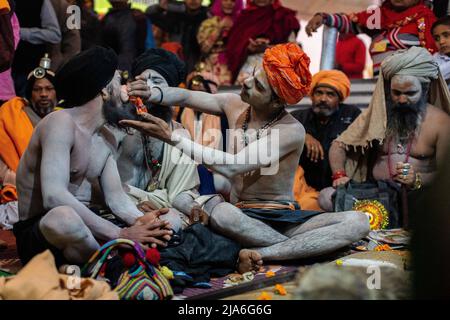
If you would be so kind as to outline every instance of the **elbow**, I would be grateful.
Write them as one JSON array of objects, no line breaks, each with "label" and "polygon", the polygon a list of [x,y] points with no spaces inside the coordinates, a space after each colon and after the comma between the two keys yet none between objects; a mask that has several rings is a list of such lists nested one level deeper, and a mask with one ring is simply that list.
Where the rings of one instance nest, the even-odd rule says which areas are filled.
[{"label": "elbow", "polygon": [[66,204],[65,201],[63,201],[61,194],[59,194],[56,192],[51,192],[50,194],[46,195],[43,196],[43,206],[46,211],[49,211],[55,208]]}]

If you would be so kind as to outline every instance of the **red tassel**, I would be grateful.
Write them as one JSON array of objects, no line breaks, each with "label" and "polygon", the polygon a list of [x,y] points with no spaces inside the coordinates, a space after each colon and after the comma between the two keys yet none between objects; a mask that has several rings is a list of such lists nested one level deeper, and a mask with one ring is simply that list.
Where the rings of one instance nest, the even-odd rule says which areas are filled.
[{"label": "red tassel", "polygon": [[125,252],[122,257],[123,262],[125,267],[128,269],[130,269],[136,263],[136,259],[133,253],[129,252]]},{"label": "red tassel", "polygon": [[160,255],[159,251],[155,248],[151,248],[147,250],[146,255],[146,260],[152,264],[152,265],[157,266],[159,265],[160,259],[161,258]]}]

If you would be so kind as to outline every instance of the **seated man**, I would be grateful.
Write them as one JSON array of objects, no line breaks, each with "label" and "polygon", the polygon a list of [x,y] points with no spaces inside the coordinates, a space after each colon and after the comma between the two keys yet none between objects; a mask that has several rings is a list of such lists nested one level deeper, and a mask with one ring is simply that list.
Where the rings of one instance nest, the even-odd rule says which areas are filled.
[{"label": "seated man", "polygon": [[450,89],[450,15],[440,19],[433,24],[431,31],[433,36],[435,40],[436,45],[439,51],[434,54],[434,59],[439,65],[440,71],[446,82],[449,89]]},{"label": "seated man", "polygon": [[[163,208],[170,208],[169,212],[164,215],[164,220],[169,220],[175,232],[181,228],[185,228],[189,223],[189,218],[193,212],[197,213],[199,203],[194,201],[199,195],[196,189],[200,183],[195,162],[174,147],[155,138],[142,136],[138,131],[128,134],[117,129],[112,131],[115,136],[115,146],[118,151],[118,169],[122,180],[125,184],[125,190],[133,202],[143,210],[153,210]],[[156,85],[163,88],[168,87],[177,87],[185,77],[185,65],[173,53],[160,49],[149,49],[137,58],[132,67],[132,74],[138,80],[128,85],[130,97],[142,93],[142,87],[138,89],[139,81],[143,81],[150,86]],[[175,129],[183,129],[180,124],[172,120],[171,108],[161,106],[156,103],[146,104],[150,114],[156,116],[170,124]],[[189,138],[189,133],[185,130],[184,134]],[[148,90],[148,85],[143,88]]]},{"label": "seated man", "polygon": [[388,56],[397,50],[408,48],[414,46],[418,46],[423,47],[433,53],[437,50],[430,32],[432,24],[437,20],[432,10],[427,7],[424,0],[387,0],[382,2],[381,6],[373,10],[365,10],[359,13],[345,14],[338,14],[316,13],[306,26],[306,32],[310,37],[323,23],[327,26],[337,28],[340,33],[365,33],[372,38],[372,43],[369,50],[373,63],[374,75],[378,77],[380,63]]},{"label": "seated man", "polygon": [[[36,126],[27,149],[21,159],[17,172],[17,188],[19,196],[19,221],[14,226],[18,253],[23,265],[35,255],[47,249],[54,253],[57,266],[66,263],[85,263],[99,247],[99,241],[107,241],[118,238],[126,238],[145,244],[164,245],[164,241],[169,240],[172,232],[167,229],[167,222],[139,218],[144,216],[129,199],[123,191],[113,154],[98,133],[105,123],[105,117],[113,119],[125,109],[133,111],[134,107],[126,103],[123,107],[119,97],[120,77],[117,69],[117,56],[112,50],[99,47],[94,47],[75,56],[60,69],[56,75],[56,90],[69,109],[56,112],[49,115]],[[87,207],[91,195],[90,185],[99,180],[101,185],[105,202],[115,216],[128,227],[122,228],[98,216]],[[134,113],[129,112],[129,119]]]},{"label": "seated man", "polygon": [[[329,157],[334,179],[333,186],[345,184],[351,179],[360,182],[368,180],[386,180],[409,191],[416,190],[428,185],[433,181],[438,165],[443,165],[443,156],[447,149],[450,135],[450,100],[442,94],[448,93],[444,82],[439,80],[439,68],[427,50],[417,47],[413,47],[407,50],[398,52],[386,59],[381,66],[383,77],[379,77],[370,105],[331,145]],[[320,202],[321,207],[327,210],[332,210],[331,196],[334,192],[333,187],[321,191]]]},{"label": "seated man", "polygon": [[54,73],[47,68],[51,67],[41,63],[41,65],[33,70],[27,77],[26,92],[25,98],[15,97],[3,104],[0,108],[0,216],[0,228],[11,229],[13,224],[18,221],[17,195],[16,186],[16,173],[19,162],[32,136],[33,129],[41,119],[54,110],[57,103],[56,92],[54,86]]},{"label": "seated man", "polygon": [[264,68],[257,69],[252,77],[246,80],[240,95],[226,93],[213,95],[203,92],[174,88],[152,88],[150,100],[167,106],[176,105],[189,106],[199,111],[218,115],[225,114],[233,132],[229,140],[228,153],[200,145],[180,135],[159,118],[143,113],[144,121],[123,120],[121,124],[136,128],[149,135],[156,137],[178,148],[210,169],[223,175],[230,180],[232,187],[230,199],[232,203],[223,202],[215,206],[210,215],[210,224],[217,231],[241,243],[245,248],[240,253],[238,271],[243,272],[258,269],[263,260],[282,260],[304,258],[329,253],[364,237],[369,231],[368,217],[360,212],[325,213],[301,211],[292,196],[293,179],[303,147],[305,131],[302,125],[285,110],[286,103],[297,103],[309,90],[311,76],[308,69],[309,59],[296,44],[290,43],[275,46],[266,50],[264,57]]},{"label": "seated man", "polygon": [[338,137],[356,118],[362,112],[356,107],[342,103],[350,94],[350,82],[346,75],[342,72],[337,70],[323,70],[313,76],[310,95],[312,101],[312,105],[311,109],[294,111],[292,114],[304,127],[306,132],[305,137],[305,142],[306,152],[303,152],[299,164],[305,170],[305,178],[308,185],[319,191],[332,185],[332,173],[329,163],[328,154],[332,141]]}]

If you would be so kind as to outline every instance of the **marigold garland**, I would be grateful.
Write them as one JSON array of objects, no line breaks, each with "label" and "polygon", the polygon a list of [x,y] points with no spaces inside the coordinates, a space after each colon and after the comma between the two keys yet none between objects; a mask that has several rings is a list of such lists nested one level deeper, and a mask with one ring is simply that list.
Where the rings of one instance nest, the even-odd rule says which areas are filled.
[{"label": "marigold garland", "polygon": [[371,230],[377,230],[384,229],[388,226],[389,222],[389,216],[388,212],[384,206],[377,200],[357,200],[353,206],[353,210],[357,211],[361,211],[369,215],[369,221]]}]

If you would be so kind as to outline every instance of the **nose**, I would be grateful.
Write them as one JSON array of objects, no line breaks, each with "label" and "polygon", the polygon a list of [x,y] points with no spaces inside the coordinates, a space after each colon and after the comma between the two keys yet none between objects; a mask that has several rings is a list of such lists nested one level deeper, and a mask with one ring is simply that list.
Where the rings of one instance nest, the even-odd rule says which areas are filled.
[{"label": "nose", "polygon": [[403,104],[408,103],[408,99],[407,99],[406,95],[400,95],[399,98],[398,103]]}]

